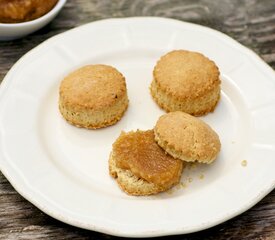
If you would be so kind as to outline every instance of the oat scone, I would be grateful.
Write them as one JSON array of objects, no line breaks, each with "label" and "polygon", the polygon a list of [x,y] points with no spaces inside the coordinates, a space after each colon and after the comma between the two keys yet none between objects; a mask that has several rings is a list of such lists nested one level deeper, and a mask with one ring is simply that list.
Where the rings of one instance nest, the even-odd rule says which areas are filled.
[{"label": "oat scone", "polygon": [[219,70],[215,63],[200,53],[183,50],[176,50],[171,52],[170,52],[160,58],[155,67],[153,73],[153,80],[150,88],[152,97],[159,106],[168,112],[181,111],[197,116],[203,115],[213,111],[217,104],[220,97],[220,75]]},{"label": "oat scone", "polygon": [[120,72],[111,66],[103,65],[87,65],[69,74],[61,83],[59,91],[59,109],[64,118],[70,123],[78,127],[82,127],[90,129],[95,129],[109,126],[114,124],[121,119],[128,106],[128,99],[125,78]]}]

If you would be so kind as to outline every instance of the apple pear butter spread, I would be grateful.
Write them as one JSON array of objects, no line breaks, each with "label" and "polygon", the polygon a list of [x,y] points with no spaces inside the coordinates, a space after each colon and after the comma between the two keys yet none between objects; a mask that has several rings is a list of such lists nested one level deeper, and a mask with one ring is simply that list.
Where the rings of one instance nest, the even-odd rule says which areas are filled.
[{"label": "apple pear butter spread", "polygon": [[50,11],[56,4],[59,0],[0,0],[0,23],[17,23],[29,21],[36,19],[44,15]]}]

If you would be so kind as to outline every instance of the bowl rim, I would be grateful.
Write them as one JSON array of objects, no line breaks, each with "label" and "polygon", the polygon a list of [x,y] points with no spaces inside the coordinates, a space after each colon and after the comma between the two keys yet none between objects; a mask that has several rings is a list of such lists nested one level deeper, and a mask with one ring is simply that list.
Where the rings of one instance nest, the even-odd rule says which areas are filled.
[{"label": "bowl rim", "polygon": [[48,12],[42,16],[40,17],[29,21],[17,23],[0,23],[0,27],[15,28],[23,26],[33,25],[34,24],[38,24],[44,21],[49,18],[56,13],[58,13],[62,8],[66,2],[68,0],[58,0],[54,7]]}]

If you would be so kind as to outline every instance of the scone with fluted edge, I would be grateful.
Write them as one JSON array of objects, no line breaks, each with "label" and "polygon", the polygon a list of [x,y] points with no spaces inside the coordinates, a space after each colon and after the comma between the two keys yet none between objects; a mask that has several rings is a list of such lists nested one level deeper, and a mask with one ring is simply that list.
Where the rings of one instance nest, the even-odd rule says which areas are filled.
[{"label": "scone with fluted edge", "polygon": [[166,114],[160,117],[155,126],[154,131],[155,139],[159,146],[161,146],[165,151],[176,159],[180,159],[187,162],[193,162],[197,161],[201,163],[212,163],[216,158],[221,149],[221,145],[218,134],[207,124],[201,120],[188,114],[183,112],[178,111]]},{"label": "scone with fluted edge", "polygon": [[155,194],[161,192],[166,191],[179,182],[183,167],[183,163],[180,159],[175,159],[167,154],[165,152],[162,148],[158,146],[154,139],[154,134],[153,130],[143,131],[139,131],[126,133],[122,132],[118,139],[114,142],[111,154],[109,160],[109,172],[111,176],[115,178],[118,184],[122,190],[129,194],[138,196]]},{"label": "scone with fluted edge", "polygon": [[95,129],[104,127],[115,124],[116,122],[120,120],[127,108],[128,104],[128,99],[125,78],[120,72],[111,66],[97,64],[99,65],[87,65],[69,74],[61,83],[59,91],[59,109],[64,118],[70,123],[76,126],[91,129]]},{"label": "scone with fluted edge", "polygon": [[200,53],[183,50],[176,50],[171,52],[170,52],[160,58],[155,67],[153,73],[153,80],[150,88],[152,97],[160,107],[168,112],[177,111],[182,111],[197,116],[203,115],[213,111],[220,97],[220,85],[219,70],[215,63]]}]

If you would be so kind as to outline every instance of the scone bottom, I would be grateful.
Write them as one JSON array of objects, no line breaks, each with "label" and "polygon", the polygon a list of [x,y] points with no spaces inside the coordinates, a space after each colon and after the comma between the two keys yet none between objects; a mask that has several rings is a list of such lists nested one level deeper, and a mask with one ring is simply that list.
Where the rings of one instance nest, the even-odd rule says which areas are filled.
[{"label": "scone bottom", "polygon": [[116,141],[114,142],[112,152],[109,159],[109,172],[111,176],[115,178],[118,184],[123,191],[129,194],[138,196],[156,194],[165,191],[169,189],[179,182],[184,165],[182,161],[174,159],[169,155],[166,154],[164,150],[159,147],[154,140],[154,134],[152,129],[147,131],[141,131],[122,133]]}]

